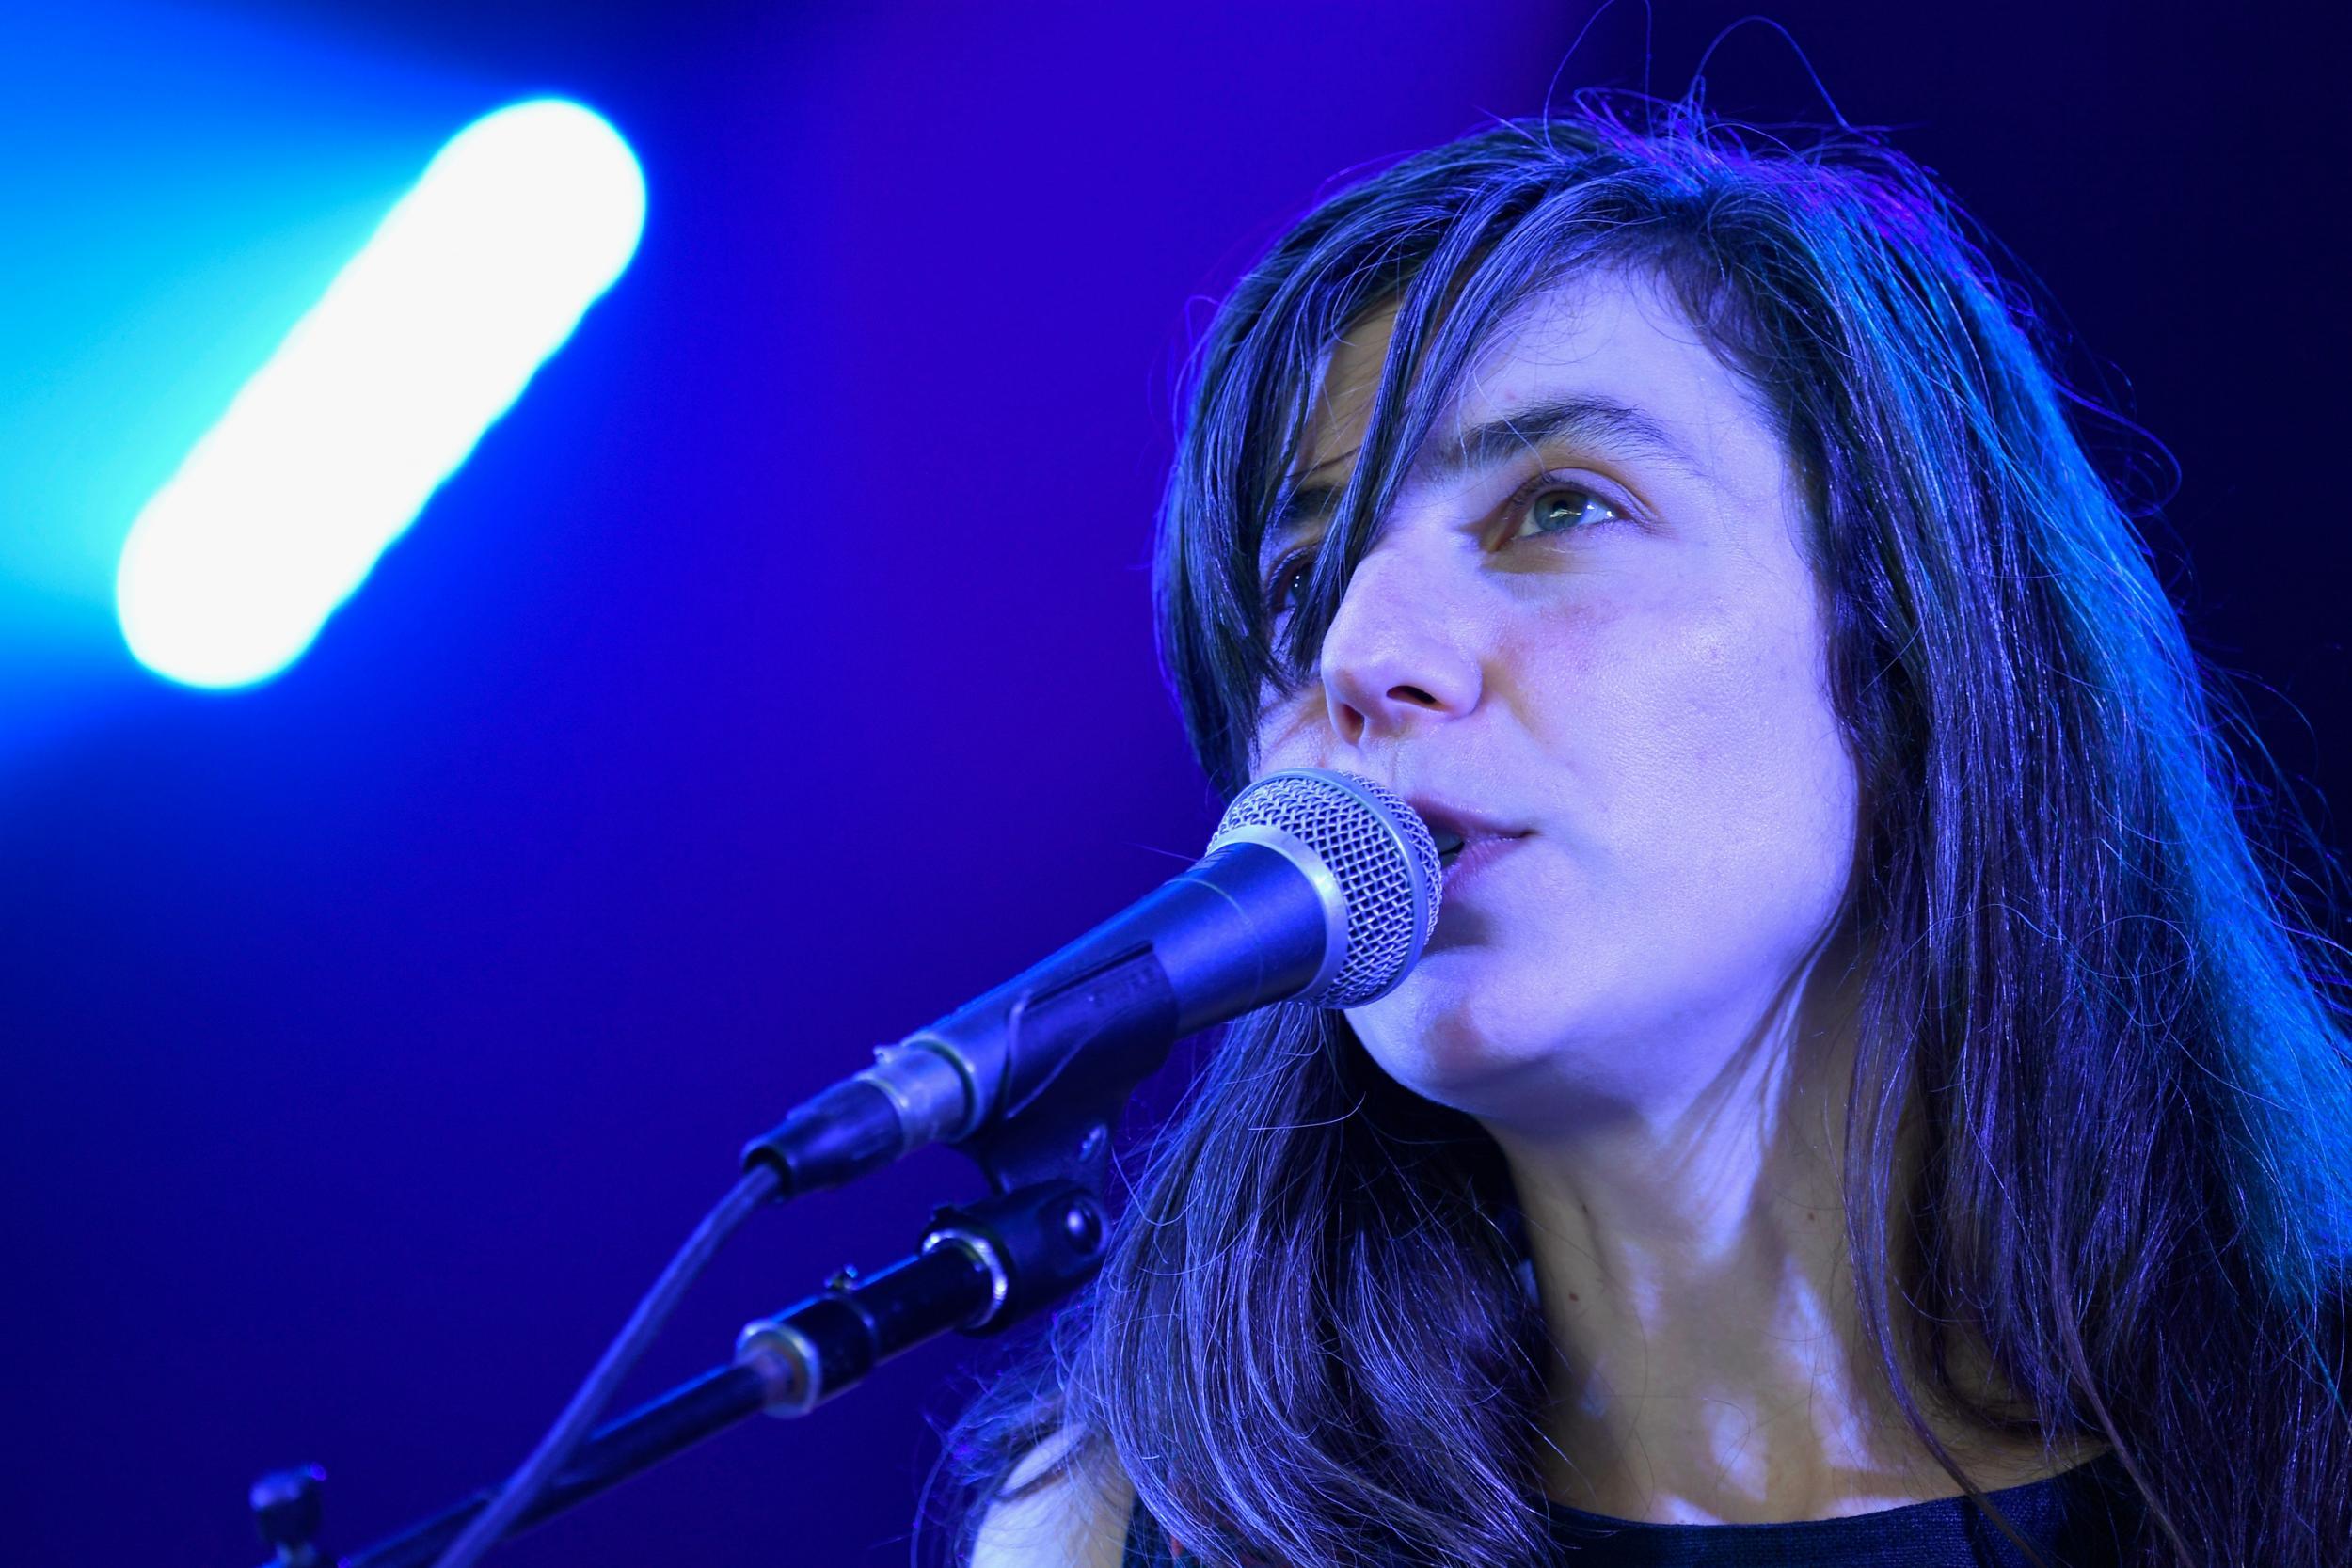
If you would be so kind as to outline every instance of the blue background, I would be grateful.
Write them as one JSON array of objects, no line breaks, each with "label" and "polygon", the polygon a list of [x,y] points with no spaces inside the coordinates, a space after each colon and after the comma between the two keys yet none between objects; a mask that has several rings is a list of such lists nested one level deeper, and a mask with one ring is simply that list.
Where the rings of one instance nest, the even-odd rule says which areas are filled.
[{"label": "blue background", "polygon": [[[1653,9],[1532,3],[436,7],[87,3],[0,10],[0,1017],[9,1456],[0,1472],[0,1559],[253,1562],[243,1488],[261,1468],[315,1459],[330,1470],[328,1544],[350,1551],[509,1468],[528,1449],[678,1239],[732,1176],[736,1148],[801,1097],[1143,892],[1197,853],[1216,815],[1152,663],[1145,569],[1181,356],[1212,300],[1328,179],[1597,84],[1677,92],[1740,6],[1659,0]],[[2328,40],[2281,18],[2097,3],[1775,6],[1840,109],[1935,167],[2064,305],[2084,381],[2163,437],[2183,471],[2158,546],[2206,651],[2251,677],[2265,736],[2312,803],[2352,783],[2352,690],[2343,603],[2346,318],[2331,227],[2348,151]],[[212,697],[161,685],[132,666],[110,620],[111,564],[128,519],[449,134],[502,102],[551,90],[597,107],[636,147],[651,197],[636,261],[291,672],[250,692]],[[803,1423],[755,1422],[509,1548],[501,1561],[902,1562],[919,1485],[982,1362],[961,1342],[921,1351]],[[648,1357],[632,1397],[724,1359],[737,1323],[905,1249],[930,1204],[977,1188],[956,1155],[934,1150],[855,1190],[755,1221]],[[1785,40],[1752,24],[1716,50],[1708,102],[1761,121],[1821,118],[1820,91]]]}]

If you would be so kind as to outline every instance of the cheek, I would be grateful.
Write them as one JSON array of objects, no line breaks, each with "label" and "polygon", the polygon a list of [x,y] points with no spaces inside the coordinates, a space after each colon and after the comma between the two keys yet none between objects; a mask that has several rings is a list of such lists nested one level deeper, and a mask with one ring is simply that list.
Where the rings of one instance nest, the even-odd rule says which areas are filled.
[{"label": "cheek", "polygon": [[1735,898],[1807,922],[1842,894],[1851,861],[1855,808],[1854,768],[1826,692],[1823,640],[1812,597],[1749,591],[1586,611],[1535,633],[1527,659],[1541,662],[1530,719],[1543,750],[1561,764],[1571,830],[1590,829],[1597,875],[1615,880],[1619,895],[1674,904],[1677,919],[1704,915],[1708,901]]},{"label": "cheek", "polygon": [[1724,820],[1752,827],[1766,823],[1806,824],[1835,802],[1834,781],[1851,771],[1826,689],[1820,637],[1809,617],[1757,617],[1724,605],[1684,626],[1678,638],[1668,639],[1645,704],[1656,716],[1659,736],[1694,789],[1714,802]]},{"label": "cheek", "polygon": [[1262,774],[1287,768],[1323,765],[1327,748],[1320,721],[1323,712],[1319,688],[1309,685],[1314,700],[1300,692],[1279,700],[1263,708],[1254,732],[1253,773]]}]

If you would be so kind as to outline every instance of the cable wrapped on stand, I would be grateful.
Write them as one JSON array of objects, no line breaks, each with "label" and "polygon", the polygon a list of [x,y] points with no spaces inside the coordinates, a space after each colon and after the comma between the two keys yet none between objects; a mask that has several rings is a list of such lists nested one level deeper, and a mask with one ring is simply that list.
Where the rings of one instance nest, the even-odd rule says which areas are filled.
[{"label": "cable wrapped on stand", "polygon": [[486,1507],[437,1560],[437,1568],[469,1568],[529,1511],[543,1490],[557,1477],[669,1315],[721,1246],[755,1211],[774,1196],[781,1186],[777,1172],[764,1165],[753,1165],[700,1224],[646,1294],[548,1433]]},{"label": "cable wrapped on stand", "polygon": [[[343,1568],[420,1568],[449,1560],[464,1539],[482,1537],[481,1549],[538,1524],[756,1413],[795,1418],[853,1386],[882,1362],[952,1330],[979,1335],[994,1334],[1072,1292],[1099,1268],[1108,1227],[1101,1200],[1080,1182],[1040,1182],[979,1203],[936,1210],[916,1252],[867,1277],[844,1269],[820,1292],[780,1313],[745,1325],[735,1359],[574,1443],[554,1475],[524,1497],[513,1482],[488,1489],[342,1561]],[[492,1533],[490,1510],[511,1495],[518,1498]],[[532,1457],[556,1451],[562,1422]],[[309,1543],[282,1542],[281,1563]],[[632,1328],[649,1316],[642,1307]]]}]

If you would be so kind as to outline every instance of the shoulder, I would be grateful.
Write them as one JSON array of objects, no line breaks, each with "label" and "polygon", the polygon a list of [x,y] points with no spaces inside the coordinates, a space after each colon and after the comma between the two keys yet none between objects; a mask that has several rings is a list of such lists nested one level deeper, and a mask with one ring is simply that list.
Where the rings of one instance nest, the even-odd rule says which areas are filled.
[{"label": "shoulder", "polygon": [[1065,1434],[1056,1434],[1025,1454],[1009,1474],[1002,1494],[986,1507],[973,1547],[970,1568],[1117,1568],[1121,1561],[1134,1501],[1134,1488],[1116,1464],[1068,1464],[1074,1443]]}]

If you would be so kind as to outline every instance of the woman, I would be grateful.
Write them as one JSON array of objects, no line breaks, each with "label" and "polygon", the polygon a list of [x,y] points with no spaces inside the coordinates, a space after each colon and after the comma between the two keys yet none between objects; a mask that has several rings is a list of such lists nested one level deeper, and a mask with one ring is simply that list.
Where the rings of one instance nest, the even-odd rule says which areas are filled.
[{"label": "woman", "polygon": [[1163,644],[1196,751],[1222,792],[1281,767],[1332,767],[1389,783],[1461,839],[1430,951],[1394,992],[1345,1013],[1277,1006],[1235,1024],[1139,1183],[1106,1270],[1026,1376],[998,1384],[956,1434],[973,1496],[962,1541],[984,1564],[1760,1561],[2330,1563],[2352,1560],[2342,1363],[2352,1105],[2344,1027],[2235,815],[2213,701],[2124,515],[2088,461],[2025,309],[1917,168],[1875,147],[1753,148],[1684,114],[1654,132],[1591,111],[1499,127],[1408,160],[1327,200],[1235,287],[1203,341],[1164,514],[1158,583]]}]

